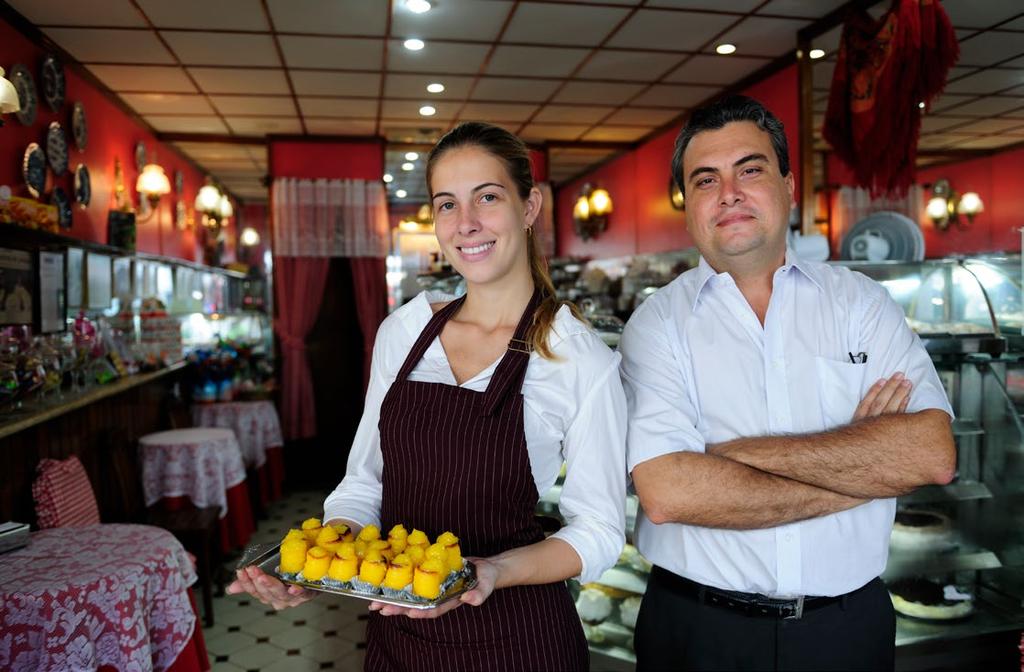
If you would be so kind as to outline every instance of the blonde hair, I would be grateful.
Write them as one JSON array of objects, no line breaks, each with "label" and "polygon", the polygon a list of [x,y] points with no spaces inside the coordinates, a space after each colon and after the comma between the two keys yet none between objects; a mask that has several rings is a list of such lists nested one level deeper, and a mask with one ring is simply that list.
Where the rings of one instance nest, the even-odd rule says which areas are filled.
[{"label": "blonde hair", "polygon": [[[466,122],[457,126],[442,137],[429,154],[426,167],[426,178],[428,191],[432,197],[431,179],[434,166],[442,155],[453,149],[469,146],[479,147],[501,161],[505,166],[515,185],[521,199],[527,199],[535,185],[531,169],[529,149],[518,137],[502,128],[481,122]],[[558,300],[537,235],[528,235],[527,247],[531,276],[535,289],[540,292],[541,301],[534,313],[532,323],[528,330],[526,340],[544,359],[557,360],[548,343],[556,316],[562,305],[567,305],[574,316],[581,321],[586,322],[574,303]]]}]

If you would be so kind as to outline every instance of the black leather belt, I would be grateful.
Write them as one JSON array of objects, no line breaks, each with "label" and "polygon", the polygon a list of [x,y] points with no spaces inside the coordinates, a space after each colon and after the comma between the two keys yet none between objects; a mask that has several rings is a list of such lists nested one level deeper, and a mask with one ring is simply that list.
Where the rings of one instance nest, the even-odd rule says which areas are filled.
[{"label": "black leather belt", "polygon": [[800,619],[805,612],[812,611],[841,602],[871,584],[845,594],[832,597],[803,596],[792,599],[778,599],[759,594],[725,590],[711,587],[692,581],[655,565],[650,574],[659,584],[674,593],[695,599],[704,604],[740,612],[750,616],[789,619]]}]

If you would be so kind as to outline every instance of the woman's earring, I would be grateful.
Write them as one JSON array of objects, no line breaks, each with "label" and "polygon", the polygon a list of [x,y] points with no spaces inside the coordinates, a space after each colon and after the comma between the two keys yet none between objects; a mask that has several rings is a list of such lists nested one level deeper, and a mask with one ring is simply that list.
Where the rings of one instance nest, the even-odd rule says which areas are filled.
[{"label": "woman's earring", "polygon": [[526,228],[527,236],[528,238],[532,237],[532,232],[533,228],[534,227],[530,226]]}]

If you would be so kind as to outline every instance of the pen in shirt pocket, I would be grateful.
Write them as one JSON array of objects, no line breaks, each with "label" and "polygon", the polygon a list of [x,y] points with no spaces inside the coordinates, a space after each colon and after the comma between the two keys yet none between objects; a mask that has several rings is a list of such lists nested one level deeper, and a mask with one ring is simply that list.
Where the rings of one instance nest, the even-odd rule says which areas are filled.
[{"label": "pen in shirt pocket", "polygon": [[848,354],[851,363],[856,364],[863,364],[867,362],[867,354],[864,352],[860,352],[856,354],[849,352]]}]

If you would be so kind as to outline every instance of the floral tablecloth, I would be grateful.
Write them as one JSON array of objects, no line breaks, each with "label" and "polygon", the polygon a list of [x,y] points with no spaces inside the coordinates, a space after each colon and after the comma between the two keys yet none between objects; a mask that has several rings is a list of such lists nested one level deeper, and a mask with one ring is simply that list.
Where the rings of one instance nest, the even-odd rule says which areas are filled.
[{"label": "floral tablecloth", "polygon": [[147,507],[164,498],[187,496],[196,507],[220,506],[220,518],[227,516],[228,507],[227,490],[245,481],[246,475],[239,447],[232,430],[216,428],[187,428],[167,431],[144,436],[139,441],[140,460],[142,464],[144,493]]},{"label": "floral tablecloth", "polygon": [[260,468],[267,462],[266,450],[284,445],[278,416],[272,401],[260,401],[227,402],[204,404],[197,404],[192,407],[193,422],[200,427],[216,427],[232,429],[238,442],[243,460],[247,468]]},{"label": "floral tablecloth", "polygon": [[123,671],[165,670],[175,661],[192,636],[197,620],[186,589],[197,579],[186,551],[171,534],[158,528],[135,525],[112,524],[48,529],[33,533],[27,547],[0,555],[0,670],[94,670],[106,664]]}]

